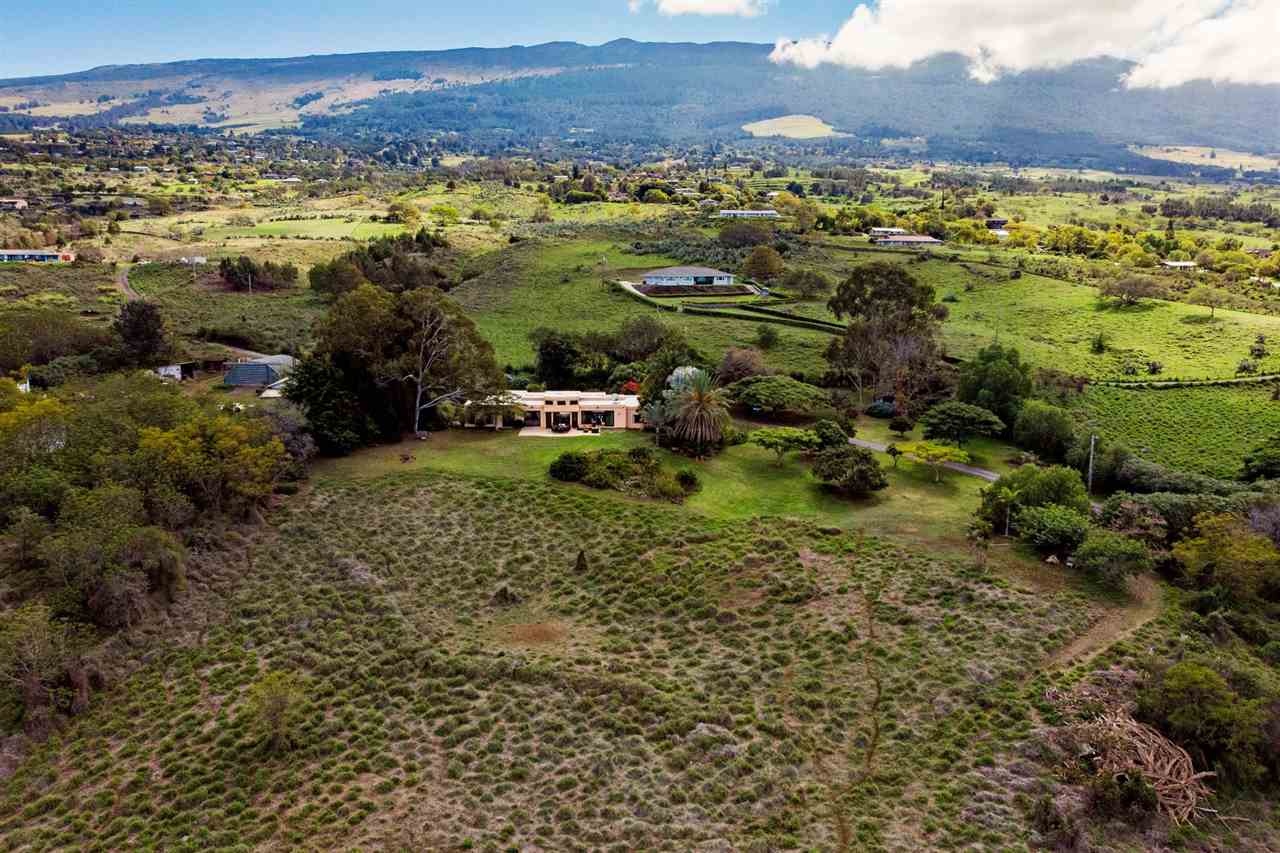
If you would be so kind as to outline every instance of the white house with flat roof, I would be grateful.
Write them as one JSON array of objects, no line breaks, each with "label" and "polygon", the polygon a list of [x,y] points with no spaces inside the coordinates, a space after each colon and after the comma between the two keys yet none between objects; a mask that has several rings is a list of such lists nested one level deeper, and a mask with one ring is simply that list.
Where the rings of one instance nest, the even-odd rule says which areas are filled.
[{"label": "white house with flat roof", "polygon": [[[639,430],[644,428],[639,415],[640,405],[638,396],[597,391],[529,391],[515,390],[506,393],[500,400],[492,400],[483,405],[484,414],[474,418],[479,425],[501,428],[507,426],[542,432],[552,432],[558,427],[562,430],[578,431],[589,427],[618,430]],[[467,407],[476,405],[468,401]]]},{"label": "white house with flat roof", "polygon": [[893,227],[872,227],[869,232],[872,237],[879,237],[908,235],[909,233],[906,229]]},{"label": "white house with flat roof", "polygon": [[736,278],[733,274],[711,268],[694,266],[680,266],[654,270],[644,275],[643,281],[646,286],[658,287],[671,286],[693,286],[698,285],[733,286]]}]

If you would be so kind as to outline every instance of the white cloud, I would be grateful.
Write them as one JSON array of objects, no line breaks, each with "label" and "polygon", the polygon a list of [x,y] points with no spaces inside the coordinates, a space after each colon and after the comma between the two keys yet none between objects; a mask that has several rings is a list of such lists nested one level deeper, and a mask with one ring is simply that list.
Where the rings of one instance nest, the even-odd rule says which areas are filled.
[{"label": "white cloud", "polygon": [[628,5],[631,12],[635,14],[651,3],[660,14],[671,16],[689,15],[754,17],[765,13],[770,0],[628,0]]},{"label": "white cloud", "polygon": [[967,57],[972,78],[987,83],[1002,75],[1036,69],[1059,68],[1081,60],[1105,56],[1125,58],[1138,63],[1125,84],[1134,87],[1168,87],[1196,79],[1243,83],[1280,83],[1280,52],[1274,44],[1280,36],[1280,0],[1077,0],[1068,4],[1057,0],[881,0],[876,8],[860,4],[836,36],[777,41],[772,60],[811,68],[828,63],[871,69],[904,68],[932,56],[953,51]]}]

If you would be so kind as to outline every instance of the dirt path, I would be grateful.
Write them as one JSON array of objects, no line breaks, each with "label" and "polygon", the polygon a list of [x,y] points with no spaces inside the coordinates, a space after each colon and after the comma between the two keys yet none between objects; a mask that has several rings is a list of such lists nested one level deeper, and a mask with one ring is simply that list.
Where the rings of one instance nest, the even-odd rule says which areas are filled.
[{"label": "dirt path", "polygon": [[1041,670],[1055,670],[1087,662],[1117,642],[1131,635],[1160,614],[1162,602],[1162,590],[1154,576],[1147,574],[1134,579],[1128,584],[1132,601],[1122,606],[1110,609],[1103,618],[1084,633],[1045,660]]},{"label": "dirt path", "polygon": [[128,275],[130,267],[127,265],[122,265],[119,270],[116,277],[116,284],[127,300],[131,301],[136,300],[141,298],[139,294],[133,289],[129,281]]}]

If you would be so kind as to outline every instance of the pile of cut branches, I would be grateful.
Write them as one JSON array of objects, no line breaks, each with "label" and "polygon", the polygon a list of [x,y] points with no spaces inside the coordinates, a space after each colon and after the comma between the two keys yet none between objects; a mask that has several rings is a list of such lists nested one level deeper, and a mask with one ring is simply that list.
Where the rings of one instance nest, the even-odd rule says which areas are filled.
[{"label": "pile of cut branches", "polygon": [[1140,774],[1155,790],[1160,810],[1176,824],[1189,823],[1197,813],[1214,814],[1213,810],[1201,805],[1212,793],[1204,780],[1215,775],[1211,772],[1196,772],[1189,754],[1152,727],[1139,723],[1122,710],[1102,714],[1093,722],[1082,725],[1082,732],[1097,750],[1096,764],[1100,772],[1112,774]]}]

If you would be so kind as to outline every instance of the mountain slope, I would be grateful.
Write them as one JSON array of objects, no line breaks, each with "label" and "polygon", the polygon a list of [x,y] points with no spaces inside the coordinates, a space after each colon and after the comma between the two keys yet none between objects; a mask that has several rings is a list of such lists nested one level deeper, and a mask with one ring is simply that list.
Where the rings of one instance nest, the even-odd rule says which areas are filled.
[{"label": "mountain slope", "polygon": [[140,121],[262,128],[302,125],[318,132],[423,135],[445,131],[479,134],[494,132],[522,137],[562,136],[579,127],[620,139],[685,142],[740,137],[743,123],[795,113],[816,115],[840,130],[866,136],[915,135],[978,142],[1005,137],[1008,132],[1092,137],[1104,143],[1183,143],[1263,152],[1280,150],[1280,86],[1233,86],[1196,83],[1169,90],[1126,90],[1117,83],[1131,65],[1119,60],[1096,60],[1055,71],[1025,73],[982,85],[970,79],[961,58],[946,55],[901,71],[871,72],[831,67],[808,70],[770,63],[768,45],[738,43],[662,44],[620,40],[593,47],[563,41],[528,47],[390,52],[274,59],[206,59],[151,65],[107,66],[73,74],[0,81],[0,104],[15,114],[73,117],[78,122]]}]

